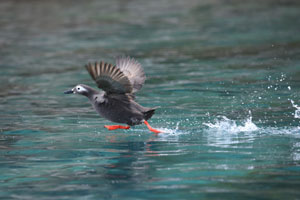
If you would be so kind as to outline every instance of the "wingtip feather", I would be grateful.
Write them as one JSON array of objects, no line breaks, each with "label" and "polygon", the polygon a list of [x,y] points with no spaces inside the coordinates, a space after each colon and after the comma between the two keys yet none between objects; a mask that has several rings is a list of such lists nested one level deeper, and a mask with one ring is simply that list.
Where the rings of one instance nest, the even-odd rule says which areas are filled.
[{"label": "wingtip feather", "polygon": [[111,64],[106,63],[102,61],[100,63],[96,62],[93,64],[89,63],[85,66],[87,70],[91,76],[96,82],[99,88],[100,88],[106,91],[114,93],[131,93],[133,88],[128,78],[123,73],[119,68]]}]

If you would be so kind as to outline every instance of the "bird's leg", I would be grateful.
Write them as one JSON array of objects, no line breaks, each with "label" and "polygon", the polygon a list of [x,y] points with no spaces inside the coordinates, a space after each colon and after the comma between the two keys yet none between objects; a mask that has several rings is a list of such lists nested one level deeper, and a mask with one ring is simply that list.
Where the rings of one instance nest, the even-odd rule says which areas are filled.
[{"label": "bird's leg", "polygon": [[123,129],[128,129],[131,127],[129,126],[115,125],[105,125],[104,127],[108,129],[108,130]]},{"label": "bird's leg", "polygon": [[157,130],[151,127],[147,121],[145,119],[144,122],[150,131],[151,131],[157,134],[160,133],[162,133],[162,131]]}]

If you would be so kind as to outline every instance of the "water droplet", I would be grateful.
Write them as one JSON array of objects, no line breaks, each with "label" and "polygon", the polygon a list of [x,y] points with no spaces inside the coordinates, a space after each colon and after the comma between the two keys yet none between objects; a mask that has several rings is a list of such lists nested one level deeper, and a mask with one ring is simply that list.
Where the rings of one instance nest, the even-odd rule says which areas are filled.
[{"label": "water droplet", "polygon": [[299,106],[295,104],[295,103],[291,98],[290,102],[291,101],[293,107],[296,108],[294,115],[294,118],[300,118],[300,107]]}]

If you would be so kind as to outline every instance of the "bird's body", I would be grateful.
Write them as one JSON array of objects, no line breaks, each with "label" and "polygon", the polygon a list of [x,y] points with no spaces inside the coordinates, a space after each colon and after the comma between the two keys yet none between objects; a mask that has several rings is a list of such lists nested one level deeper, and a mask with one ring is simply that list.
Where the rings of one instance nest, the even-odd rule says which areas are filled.
[{"label": "bird's body", "polygon": [[121,123],[129,125],[125,127],[120,125],[104,126],[110,130],[113,130],[119,128],[127,129],[131,126],[137,125],[143,123],[147,125],[150,130],[156,133],[161,132],[150,127],[150,126],[146,120],[150,119],[154,113],[155,108],[149,108],[141,106],[134,100],[135,94],[143,85],[146,77],[145,78],[144,72],[139,63],[133,59],[129,58],[118,58],[115,66],[101,62],[94,65],[90,64],[86,65],[86,67],[91,76],[96,82],[99,88],[103,89],[105,91],[99,91],[94,89],[89,86],[83,84],[79,84],[71,90],[64,92],[67,93],[77,93],[86,96],[96,111],[103,117],[115,123]]},{"label": "bird's body", "polygon": [[81,84],[79,85],[83,87],[88,90],[87,96],[90,102],[96,111],[103,117],[113,122],[118,123],[123,123],[132,126],[137,125],[143,123],[143,120],[148,120],[154,113],[155,109],[151,108],[147,108],[142,106],[135,102],[131,96],[127,94],[106,94],[105,92],[97,91],[86,85]]}]

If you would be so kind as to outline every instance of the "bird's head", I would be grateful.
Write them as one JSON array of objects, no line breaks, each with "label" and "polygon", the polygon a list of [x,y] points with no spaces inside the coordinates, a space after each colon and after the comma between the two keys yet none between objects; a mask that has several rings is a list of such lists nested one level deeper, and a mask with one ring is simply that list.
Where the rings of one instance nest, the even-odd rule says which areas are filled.
[{"label": "bird's head", "polygon": [[74,94],[72,93],[76,94],[80,94],[86,96],[88,96],[90,88],[89,87],[82,84],[78,84],[80,85],[77,85],[73,88],[64,92],[64,94]]}]

